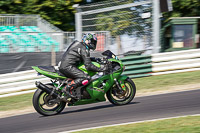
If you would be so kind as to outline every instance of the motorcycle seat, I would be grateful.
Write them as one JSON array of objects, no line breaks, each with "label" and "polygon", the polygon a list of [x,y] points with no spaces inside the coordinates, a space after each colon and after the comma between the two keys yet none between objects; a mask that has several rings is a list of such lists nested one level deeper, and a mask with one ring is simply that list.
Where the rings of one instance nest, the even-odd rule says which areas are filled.
[{"label": "motorcycle seat", "polygon": [[38,66],[38,68],[40,68],[42,70],[55,73],[59,73],[57,74],[64,77],[67,77],[58,70],[56,70],[54,66]]},{"label": "motorcycle seat", "polygon": [[54,67],[55,66],[38,66],[38,68],[40,68],[42,70],[55,73],[57,72]]}]

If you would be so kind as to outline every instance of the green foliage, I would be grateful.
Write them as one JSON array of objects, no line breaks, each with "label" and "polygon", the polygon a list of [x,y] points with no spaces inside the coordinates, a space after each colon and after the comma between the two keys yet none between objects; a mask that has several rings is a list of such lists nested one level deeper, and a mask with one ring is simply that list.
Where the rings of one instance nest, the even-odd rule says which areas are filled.
[{"label": "green foliage", "polygon": [[164,14],[163,16],[167,19],[165,21],[169,20],[170,17],[187,17],[200,16],[200,1],[198,0],[172,0],[173,10],[173,11],[165,13]]},{"label": "green foliage", "polygon": [[[84,4],[86,0],[3,0],[1,1],[0,2],[0,14],[38,14],[42,16],[42,17],[54,25],[66,31],[73,31],[75,28],[74,24],[75,22],[74,17],[75,9],[71,6],[74,4],[79,3]],[[198,0],[172,0],[173,7],[173,11],[171,12],[164,13],[163,17],[167,19],[164,21],[166,21],[171,17],[173,17],[200,16],[200,1]],[[121,33],[126,30],[125,27],[128,27],[128,30],[131,32],[130,26],[139,23],[143,23],[141,22],[128,22],[128,18],[125,24],[124,25],[125,21],[120,22],[115,23],[116,17],[114,18],[102,19],[97,22],[98,24],[101,21],[109,22],[109,25],[105,28],[109,28],[109,30],[111,30],[112,35],[119,35],[119,33]],[[124,2],[126,3],[120,2],[120,4],[125,4],[130,2],[134,2],[132,0],[128,0]],[[145,26],[141,27],[133,27],[141,30],[139,31],[142,31],[145,27]],[[120,15],[120,19],[124,19],[128,16],[127,15],[121,16]],[[104,0],[93,0],[93,2],[101,2]],[[102,30],[104,26],[98,26],[98,29]],[[117,10],[116,12],[112,12],[111,15],[119,13]],[[121,30],[117,33],[116,29],[120,29]],[[116,1],[118,0],[114,0],[112,1]],[[145,33],[141,33],[139,34],[143,34]],[[102,17],[101,14],[100,17]],[[121,11],[124,12],[126,11]],[[112,26],[113,28],[110,27]]]},{"label": "green foliage", "polygon": [[66,31],[72,31],[75,29],[74,26],[74,16],[75,10],[72,6],[76,3],[82,2],[82,0],[76,0],[72,1],[68,0],[6,0],[4,1],[0,1],[0,14],[37,14],[41,15],[41,17],[45,19],[54,25]]},{"label": "green foliage", "polygon": [[[137,6],[135,7],[117,10],[111,11],[106,13],[102,13],[98,15],[97,16],[98,19],[96,21],[96,28],[97,30],[106,31],[110,31],[112,36],[127,34],[133,35],[134,34],[139,37],[141,37],[144,35],[149,33],[150,32],[144,29],[149,29],[151,28],[150,19],[141,19],[141,13],[147,12],[151,12],[150,4],[149,6],[144,6],[140,5],[142,6]],[[123,4],[131,3],[134,1],[127,1],[124,3],[119,3],[120,5]]]},{"label": "green foliage", "polygon": [[[101,31],[105,31],[107,30],[111,31],[112,36],[116,36],[117,35],[122,34],[122,32],[126,30],[123,30],[128,27],[134,23],[131,21],[127,21],[127,19],[130,19],[134,16],[127,11],[121,11],[117,10],[117,11],[112,12],[107,15],[107,17],[103,14],[98,15],[99,19],[96,22],[96,23],[101,25],[97,26],[97,29]],[[118,14],[122,14],[123,15],[118,15]]]}]

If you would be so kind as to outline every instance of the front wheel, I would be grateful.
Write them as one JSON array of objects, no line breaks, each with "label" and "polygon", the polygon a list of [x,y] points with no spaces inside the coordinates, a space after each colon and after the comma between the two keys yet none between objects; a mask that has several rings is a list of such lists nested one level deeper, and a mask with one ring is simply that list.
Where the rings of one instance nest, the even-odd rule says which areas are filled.
[{"label": "front wheel", "polygon": [[[33,99],[33,105],[36,111],[40,114],[46,116],[54,115],[59,113],[65,108],[66,102],[60,101],[59,101],[55,98],[51,96],[45,92],[39,89],[38,88],[34,94]],[[54,85],[49,84],[45,85],[48,86],[50,88]]]},{"label": "front wheel", "polygon": [[106,94],[108,99],[112,104],[117,105],[123,105],[127,104],[131,102],[135,96],[136,90],[135,84],[134,83],[131,79],[127,78],[124,82],[125,86],[125,90],[122,92],[121,93],[115,84]]}]

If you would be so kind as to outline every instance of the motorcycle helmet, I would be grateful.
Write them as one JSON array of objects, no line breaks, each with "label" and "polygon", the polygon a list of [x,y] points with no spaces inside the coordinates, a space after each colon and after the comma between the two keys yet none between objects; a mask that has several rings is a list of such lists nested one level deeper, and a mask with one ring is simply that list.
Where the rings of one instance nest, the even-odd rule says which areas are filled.
[{"label": "motorcycle helmet", "polygon": [[[85,33],[82,39],[82,41],[86,46],[88,48],[94,50],[96,49],[97,41],[97,36],[96,38],[95,34],[89,33],[86,34]],[[88,41],[86,44],[87,39]]]}]

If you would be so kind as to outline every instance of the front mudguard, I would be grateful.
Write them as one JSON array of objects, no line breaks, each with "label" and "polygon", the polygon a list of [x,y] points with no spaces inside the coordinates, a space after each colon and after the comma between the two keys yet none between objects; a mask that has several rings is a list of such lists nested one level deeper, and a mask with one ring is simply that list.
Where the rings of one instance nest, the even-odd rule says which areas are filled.
[{"label": "front mudguard", "polygon": [[124,81],[129,78],[129,77],[125,75],[121,75],[118,79],[118,82],[123,90],[126,90],[125,86]]}]

